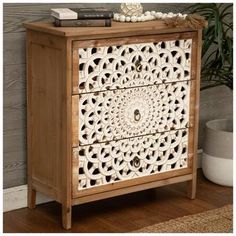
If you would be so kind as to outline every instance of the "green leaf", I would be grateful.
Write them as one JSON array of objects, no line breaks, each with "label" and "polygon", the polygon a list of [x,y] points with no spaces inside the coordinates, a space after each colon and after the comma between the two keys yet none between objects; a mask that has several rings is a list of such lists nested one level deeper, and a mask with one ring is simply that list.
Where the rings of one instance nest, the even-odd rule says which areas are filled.
[{"label": "green leaf", "polygon": [[202,3],[200,4],[194,4],[185,10],[191,13],[197,13],[205,17],[208,22],[208,26],[203,29],[202,57],[204,62],[201,73],[202,80],[215,86],[223,84],[233,89],[233,41],[232,36],[233,26],[233,22],[228,20],[233,18],[232,12],[233,4],[217,3]]},{"label": "green leaf", "polygon": [[[226,4],[222,4],[222,6],[225,5],[227,6],[221,11],[221,18],[224,18],[224,13],[229,9],[233,7],[233,4],[228,4],[230,5]],[[231,12],[231,14],[232,14],[232,13]]]}]

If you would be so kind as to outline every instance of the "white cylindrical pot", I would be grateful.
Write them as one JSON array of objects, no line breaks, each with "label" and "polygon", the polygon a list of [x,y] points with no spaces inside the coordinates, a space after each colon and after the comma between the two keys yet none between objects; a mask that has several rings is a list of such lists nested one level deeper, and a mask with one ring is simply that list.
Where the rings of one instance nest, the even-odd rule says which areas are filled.
[{"label": "white cylindrical pot", "polygon": [[226,186],[233,186],[233,121],[226,119],[221,119],[217,120],[210,121],[206,123],[206,129],[204,145],[203,149],[202,166],[203,172],[206,178],[215,183]]}]

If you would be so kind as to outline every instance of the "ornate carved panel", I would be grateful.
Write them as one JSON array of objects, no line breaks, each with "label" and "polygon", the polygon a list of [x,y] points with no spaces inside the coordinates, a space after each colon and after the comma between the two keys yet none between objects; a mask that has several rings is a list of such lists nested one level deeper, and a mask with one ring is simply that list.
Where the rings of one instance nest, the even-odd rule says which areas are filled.
[{"label": "ornate carved panel", "polygon": [[137,87],[130,89],[123,89],[111,91],[92,93],[80,95],[78,104],[79,108],[78,133],[78,138],[80,145],[86,145],[98,142],[102,142],[155,133],[158,132],[162,132],[174,129],[180,129],[188,126],[189,116],[189,81],[185,82],[180,82],[176,83],[155,85],[151,86]]},{"label": "ornate carved panel", "polygon": [[108,142],[109,143],[101,143],[79,147],[74,149],[73,158],[78,159],[79,164],[78,171],[79,179],[78,186],[78,190],[80,190],[116,182],[150,175],[188,167],[187,159],[188,157],[188,129],[181,129],[183,130],[178,130],[139,137]]},{"label": "ornate carved panel", "polygon": [[182,40],[178,40],[148,43],[131,44],[116,46],[109,46],[86,48],[82,48],[78,49],[79,60],[79,66],[78,74],[79,80],[78,89],[79,93],[91,92],[112,89],[147,85],[166,82],[181,81],[190,79],[191,59],[192,39],[184,39]]}]

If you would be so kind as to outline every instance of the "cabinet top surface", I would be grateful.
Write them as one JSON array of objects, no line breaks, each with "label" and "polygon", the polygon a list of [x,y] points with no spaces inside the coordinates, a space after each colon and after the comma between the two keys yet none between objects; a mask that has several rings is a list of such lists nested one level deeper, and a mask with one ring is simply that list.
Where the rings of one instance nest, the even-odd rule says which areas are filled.
[{"label": "cabinet top surface", "polygon": [[52,24],[54,23],[44,22],[24,23],[24,25],[27,29],[39,31],[55,35],[67,37],[77,37],[83,39],[97,38],[116,37],[141,35],[150,34],[154,34],[173,33],[180,32],[197,31],[191,28],[177,27],[170,27],[165,24],[163,20],[155,20],[157,21],[152,21],[133,23],[128,23],[112,22],[112,27],[56,27]]}]

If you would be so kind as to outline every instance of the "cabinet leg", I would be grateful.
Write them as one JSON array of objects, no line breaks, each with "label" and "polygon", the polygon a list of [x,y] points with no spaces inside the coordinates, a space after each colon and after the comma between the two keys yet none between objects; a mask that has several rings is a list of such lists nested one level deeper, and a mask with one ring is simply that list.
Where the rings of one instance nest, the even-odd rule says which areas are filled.
[{"label": "cabinet leg", "polygon": [[28,200],[27,205],[28,203],[28,208],[32,209],[36,207],[36,190],[32,189],[32,187],[28,185],[27,200]]},{"label": "cabinet leg", "polygon": [[196,195],[196,188],[197,178],[196,173],[193,177],[193,179],[187,182],[187,196],[191,199],[195,199]]},{"label": "cabinet leg", "polygon": [[64,205],[62,205],[62,222],[63,228],[68,229],[72,228],[71,227],[71,220],[72,210],[72,206]]}]

